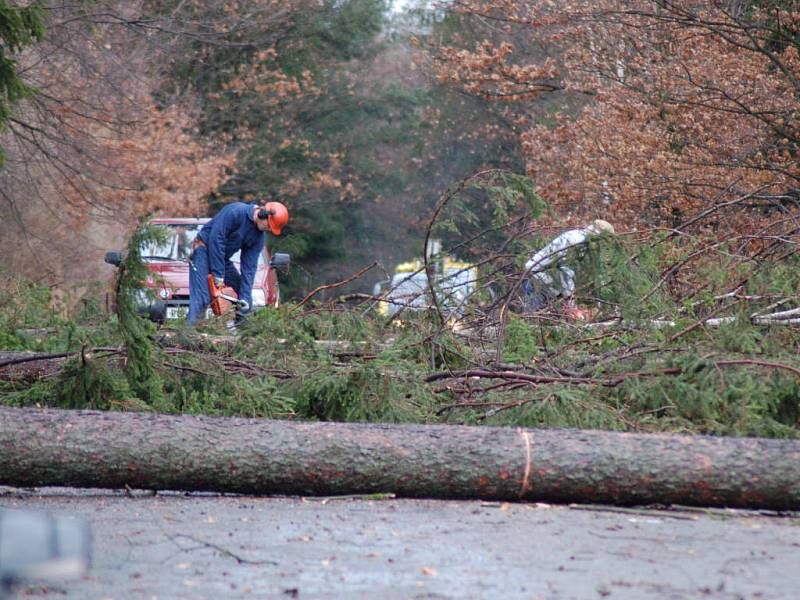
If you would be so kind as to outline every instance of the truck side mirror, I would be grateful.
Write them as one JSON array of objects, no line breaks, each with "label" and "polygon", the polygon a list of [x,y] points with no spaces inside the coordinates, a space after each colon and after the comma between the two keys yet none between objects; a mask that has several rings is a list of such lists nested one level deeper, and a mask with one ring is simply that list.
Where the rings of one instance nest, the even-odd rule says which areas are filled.
[{"label": "truck side mirror", "polygon": [[119,267],[122,261],[122,252],[118,251],[110,251],[105,254],[104,260],[105,262],[114,266]]},{"label": "truck side mirror", "polygon": [[291,261],[290,255],[285,253],[277,253],[272,255],[270,259],[270,268],[284,268],[289,266]]}]

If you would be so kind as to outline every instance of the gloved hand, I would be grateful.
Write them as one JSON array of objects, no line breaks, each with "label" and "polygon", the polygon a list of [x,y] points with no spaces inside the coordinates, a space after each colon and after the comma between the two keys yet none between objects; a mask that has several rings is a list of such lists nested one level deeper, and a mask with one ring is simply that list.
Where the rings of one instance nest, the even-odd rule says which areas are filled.
[{"label": "gloved hand", "polygon": [[214,280],[214,284],[216,287],[221,289],[224,285],[224,278],[216,277],[216,276],[212,279]]}]

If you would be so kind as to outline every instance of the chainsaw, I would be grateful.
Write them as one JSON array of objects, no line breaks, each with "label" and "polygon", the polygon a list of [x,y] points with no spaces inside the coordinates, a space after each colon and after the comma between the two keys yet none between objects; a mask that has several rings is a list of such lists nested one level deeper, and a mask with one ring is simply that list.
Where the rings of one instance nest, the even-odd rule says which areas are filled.
[{"label": "chainsaw", "polygon": [[207,280],[211,299],[210,306],[214,315],[221,316],[224,312],[222,305],[221,300],[225,300],[229,302],[239,310],[245,312],[250,308],[247,302],[231,295],[223,293],[222,289],[217,287],[215,284],[213,275],[209,274]]}]

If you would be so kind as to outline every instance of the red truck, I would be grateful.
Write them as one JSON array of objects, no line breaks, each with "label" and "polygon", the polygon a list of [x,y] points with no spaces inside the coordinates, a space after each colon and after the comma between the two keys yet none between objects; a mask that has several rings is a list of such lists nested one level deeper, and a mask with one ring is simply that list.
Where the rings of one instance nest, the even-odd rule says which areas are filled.
[{"label": "red truck", "polygon": [[[141,295],[140,311],[152,320],[162,323],[168,319],[181,319],[187,317],[189,302],[189,261],[192,243],[204,224],[208,222],[210,218],[156,218],[151,221],[151,225],[164,226],[168,230],[165,243],[149,243],[140,248],[141,257],[153,273],[146,283],[148,288],[157,288],[157,301],[143,291]],[[280,297],[276,269],[288,266],[290,259],[289,254],[277,253],[271,256],[265,248],[260,257],[253,285],[252,297],[254,310],[279,305]],[[121,251],[106,252],[105,262],[119,267],[123,255]],[[234,290],[225,287],[224,292],[233,296],[237,295]],[[238,252],[231,259],[239,268]],[[207,309],[207,316],[211,316],[211,309]]]}]

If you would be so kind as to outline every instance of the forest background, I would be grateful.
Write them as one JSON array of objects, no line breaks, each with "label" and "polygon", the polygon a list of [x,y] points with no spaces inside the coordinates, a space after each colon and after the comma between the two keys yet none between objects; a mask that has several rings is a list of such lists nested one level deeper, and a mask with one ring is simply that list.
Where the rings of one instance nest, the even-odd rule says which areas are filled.
[{"label": "forest background", "polygon": [[408,6],[401,11],[384,0],[261,2],[172,2],[2,3],[4,20],[21,31],[3,43],[5,60],[22,88],[6,87],[5,102],[14,111],[5,116],[1,144],[5,157],[0,177],[3,216],[0,234],[6,245],[0,265],[10,273],[23,273],[77,299],[93,281],[113,278],[113,270],[102,262],[105,251],[123,248],[139,216],[212,216],[225,201],[279,198],[291,209],[291,221],[284,237],[269,243],[292,254],[294,266],[283,290],[298,295],[376,259],[389,270],[396,262],[418,257],[427,217],[441,191],[486,163],[523,169],[517,143],[509,131],[483,137],[480,128],[500,128],[502,120],[483,99],[468,97],[439,84],[424,63],[423,49],[410,38],[412,33],[429,35],[446,20],[444,13]]},{"label": "forest background", "polygon": [[[345,368],[325,358],[295,391],[273,386],[272,398],[288,412],[328,418],[371,415],[411,418],[396,405],[371,413],[370,397],[415,398],[414,408],[433,419],[472,413],[466,420],[513,414],[525,423],[578,425],[594,413],[594,426],[647,427],[796,436],[799,419],[797,343],[789,313],[778,317],[781,327],[764,328],[763,314],[793,308],[797,302],[798,114],[800,91],[800,3],[792,1],[459,0],[392,5],[382,0],[273,0],[138,2],[0,2],[0,121],[3,276],[43,287],[66,308],[84,305],[113,273],[101,260],[105,250],[120,249],[141,216],[210,215],[233,198],[279,198],[289,206],[292,217],[285,237],[269,243],[292,254],[295,265],[283,285],[296,298],[376,262],[385,269],[422,253],[424,239],[435,233],[457,256],[480,263],[483,286],[510,293],[519,286],[521,267],[533,247],[566,226],[602,217],[617,227],[616,242],[590,251],[580,294],[606,318],[627,324],[667,323],[668,330],[623,329],[592,335],[509,316],[503,300],[494,295],[480,309],[491,317],[496,347],[455,340],[445,329],[441,311],[414,333],[422,337],[389,355],[372,354]],[[314,312],[297,319],[284,311],[262,317],[262,332],[298,342],[296,359],[324,335],[363,341],[385,336],[358,320],[320,323]],[[282,374],[302,372],[285,346],[259,350],[281,358]],[[150,402],[162,394],[134,379],[129,395]],[[375,269],[352,285],[363,292],[385,276]],[[712,332],[705,320],[724,315],[732,320]],[[399,374],[410,347],[419,349],[405,375]],[[243,342],[239,359],[256,359],[255,349]],[[449,409],[418,400],[446,397]],[[199,383],[191,398],[214,396]],[[349,389],[357,408],[342,409]],[[259,404],[258,415],[282,412]],[[417,389],[421,378],[437,387]],[[191,404],[183,394],[178,411]]]},{"label": "forest background", "polygon": [[[559,226],[603,216],[623,229],[677,225],[700,211],[730,202],[734,208],[697,224],[699,228],[744,232],[796,204],[796,7],[794,2],[643,2],[635,6],[572,2],[465,1],[392,5],[386,0],[272,2],[251,0],[226,4],[194,2],[2,2],[2,89],[2,239],[7,242],[0,266],[68,292],[113,274],[101,257],[106,250],[120,248],[140,216],[211,215],[230,199],[281,198],[293,212],[287,235],[273,244],[292,253],[297,267],[288,285],[296,295],[375,260],[388,269],[400,260],[418,257],[425,224],[443,190],[482,169],[500,168],[528,175]],[[470,217],[489,223],[492,207],[487,205]]]}]

